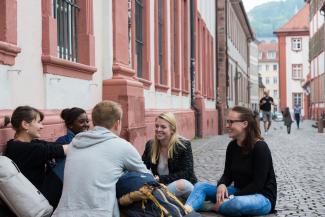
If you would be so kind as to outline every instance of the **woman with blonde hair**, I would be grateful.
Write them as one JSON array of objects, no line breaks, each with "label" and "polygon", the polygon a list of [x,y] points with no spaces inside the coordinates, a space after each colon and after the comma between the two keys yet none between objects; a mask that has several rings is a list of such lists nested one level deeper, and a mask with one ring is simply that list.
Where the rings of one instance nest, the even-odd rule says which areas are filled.
[{"label": "woman with blonde hair", "polygon": [[193,158],[191,146],[191,142],[180,136],[177,131],[176,117],[171,113],[167,112],[159,115],[155,121],[155,137],[147,142],[144,153],[142,157],[143,160],[148,169],[150,169],[158,181],[168,186],[168,189],[178,197],[185,198],[190,194],[193,189],[193,185],[197,182],[193,167]]}]

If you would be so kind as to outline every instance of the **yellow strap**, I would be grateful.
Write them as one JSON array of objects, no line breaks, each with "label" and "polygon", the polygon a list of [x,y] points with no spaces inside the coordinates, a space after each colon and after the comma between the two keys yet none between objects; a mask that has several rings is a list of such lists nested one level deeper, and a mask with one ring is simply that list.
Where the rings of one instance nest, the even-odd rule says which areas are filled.
[{"label": "yellow strap", "polygon": [[189,213],[183,204],[175,195],[168,191],[168,189],[164,184],[160,184],[162,188],[165,193],[166,194],[177,202],[180,207],[184,210],[185,214],[189,214]]}]

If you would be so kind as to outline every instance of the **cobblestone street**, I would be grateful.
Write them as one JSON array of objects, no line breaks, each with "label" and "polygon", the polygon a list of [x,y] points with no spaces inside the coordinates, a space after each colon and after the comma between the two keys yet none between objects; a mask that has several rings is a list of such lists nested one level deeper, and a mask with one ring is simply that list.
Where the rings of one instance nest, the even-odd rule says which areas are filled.
[{"label": "cobblestone street", "polygon": [[[325,134],[318,134],[316,129],[311,127],[313,121],[304,121],[300,130],[296,129],[295,122],[292,126],[292,133],[288,136],[282,122],[273,122],[272,129],[268,135],[264,137],[272,152],[273,159],[278,186],[278,196],[276,208],[277,214],[268,216],[306,216],[310,217],[317,216],[325,216],[325,159],[324,155],[325,151]],[[192,142],[195,161],[195,168],[197,175],[201,181],[207,181],[215,183],[222,173],[224,166],[224,161],[226,148],[229,141],[227,135],[200,140],[196,140]],[[205,216],[217,216],[216,214],[206,213]]]}]

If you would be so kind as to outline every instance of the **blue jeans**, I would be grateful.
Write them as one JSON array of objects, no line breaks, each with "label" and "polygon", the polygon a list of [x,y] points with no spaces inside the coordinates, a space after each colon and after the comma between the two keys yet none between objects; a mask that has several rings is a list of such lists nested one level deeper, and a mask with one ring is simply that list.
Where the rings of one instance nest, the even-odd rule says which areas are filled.
[{"label": "blue jeans", "polygon": [[[168,185],[167,187],[169,191],[175,195],[176,197],[181,198],[186,200],[191,193],[193,191],[194,187],[192,183],[184,179],[180,179],[180,180],[175,181],[169,184]],[[181,188],[179,188],[176,186],[176,182],[182,182]]]},{"label": "blue jeans", "polygon": [[[260,194],[253,194],[255,195],[237,196],[233,197],[233,198],[226,201],[221,205],[219,209],[219,213],[229,216],[254,215],[265,215],[271,212],[271,202],[267,198]],[[195,210],[199,210],[202,206],[205,200],[208,200],[214,203],[216,203],[217,186],[209,183],[200,182],[195,185],[193,191],[190,195],[185,205],[191,206]],[[232,185],[227,188],[229,195],[233,195],[238,189],[234,188]]]}]

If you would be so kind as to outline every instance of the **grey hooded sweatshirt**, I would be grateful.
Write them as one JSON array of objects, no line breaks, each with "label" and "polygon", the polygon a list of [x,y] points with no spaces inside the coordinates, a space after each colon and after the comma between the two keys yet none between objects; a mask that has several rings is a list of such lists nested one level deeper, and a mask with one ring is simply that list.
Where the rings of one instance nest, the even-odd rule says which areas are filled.
[{"label": "grey hooded sweatshirt", "polygon": [[138,152],[130,143],[103,127],[97,126],[89,131],[80,133],[74,138],[69,147],[65,165],[63,191],[59,204],[52,217],[118,217],[119,213],[116,198],[116,189],[115,185],[121,175],[126,171],[134,171],[147,173],[149,172],[143,162]]}]

